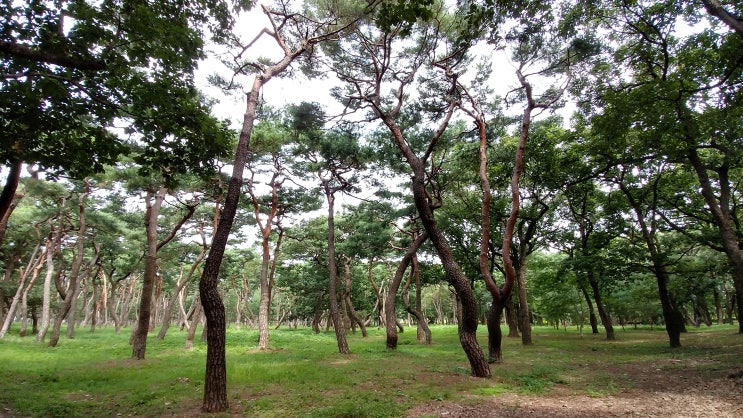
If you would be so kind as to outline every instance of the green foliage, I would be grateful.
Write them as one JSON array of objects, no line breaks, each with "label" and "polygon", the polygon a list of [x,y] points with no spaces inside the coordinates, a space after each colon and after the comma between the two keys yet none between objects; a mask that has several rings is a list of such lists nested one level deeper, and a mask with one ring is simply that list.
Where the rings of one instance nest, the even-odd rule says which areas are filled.
[{"label": "green foliage", "polygon": [[227,4],[219,0],[195,0],[175,5],[165,1],[146,2],[128,2],[104,1],[94,3],[72,0],[58,2],[2,3],[0,25],[1,46],[0,71],[4,79],[0,97],[0,112],[3,122],[0,126],[0,162],[6,166],[17,160],[36,165],[53,177],[62,175],[80,178],[102,171],[106,165],[115,164],[121,154],[129,153],[127,141],[110,132],[115,120],[127,120],[143,141],[151,146],[138,157],[145,170],[163,170],[166,177],[190,169],[198,170],[212,158],[224,153],[226,132],[221,123],[209,115],[209,111],[195,91],[193,75],[198,59],[202,58],[206,31],[219,39],[233,22]]}]

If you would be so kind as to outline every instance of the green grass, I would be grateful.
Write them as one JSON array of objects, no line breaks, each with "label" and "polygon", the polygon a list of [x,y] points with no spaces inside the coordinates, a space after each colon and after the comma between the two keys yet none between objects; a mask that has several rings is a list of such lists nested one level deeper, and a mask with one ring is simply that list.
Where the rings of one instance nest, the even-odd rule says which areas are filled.
[{"label": "green grass", "polygon": [[[691,371],[712,379],[740,369],[740,356],[743,351],[743,338],[732,325],[695,329],[682,336],[682,349],[669,349],[664,330],[618,330],[616,342],[606,342],[603,336],[537,327],[533,329],[534,346],[524,346],[516,339],[504,339],[504,363],[491,366],[493,379],[470,378],[468,364],[457,339],[456,326],[433,327],[433,345],[417,345],[413,328],[400,335],[399,348],[395,353],[385,350],[383,330],[372,329],[366,340],[356,333],[348,336],[352,355],[339,356],[333,332],[316,334],[307,329],[271,331],[272,351],[256,352],[257,331],[227,331],[228,389],[231,415],[261,417],[400,417],[411,407],[426,402],[459,401],[473,402],[506,393],[550,396],[551,391],[601,397],[636,386],[636,371],[656,370],[667,372]],[[50,417],[199,415],[203,385],[206,344],[197,341],[194,350],[184,351],[185,332],[172,331],[163,342],[150,337],[145,361],[131,360],[127,329],[118,336],[111,329],[99,328],[94,334],[78,329],[75,340],[62,339],[56,349],[35,343],[33,337],[19,338],[14,328],[0,343],[0,415]],[[479,336],[483,349],[486,345],[484,326]]]}]

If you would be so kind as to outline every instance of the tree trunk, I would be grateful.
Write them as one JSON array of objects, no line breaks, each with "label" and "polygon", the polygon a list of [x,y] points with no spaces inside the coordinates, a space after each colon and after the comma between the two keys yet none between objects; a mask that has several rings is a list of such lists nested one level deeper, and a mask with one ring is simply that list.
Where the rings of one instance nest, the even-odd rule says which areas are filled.
[{"label": "tree trunk", "polygon": [[357,313],[354,307],[351,297],[351,274],[350,265],[351,259],[344,256],[345,261],[344,265],[345,281],[345,291],[344,296],[349,313],[350,318],[352,322],[358,325],[361,330],[363,338],[366,338],[368,336],[366,328],[363,322]]},{"label": "tree trunk", "polygon": [[507,301],[504,306],[505,311],[506,315],[506,322],[509,329],[508,338],[520,338],[518,320],[518,310],[516,306],[513,298],[509,297]]},{"label": "tree trunk", "polygon": [[592,300],[585,286],[585,282],[579,285],[579,287],[581,292],[587,304],[589,313],[589,322],[592,330],[592,334],[599,334],[598,327],[598,322],[595,314]]},{"label": "tree trunk", "polygon": [[493,299],[488,314],[487,326],[488,332],[488,361],[491,363],[499,363],[503,361],[502,348],[502,332],[501,328],[502,316],[505,307],[502,301]]},{"label": "tree trunk", "polygon": [[644,240],[648,249],[652,263],[652,269],[656,277],[666,330],[669,337],[670,348],[676,348],[681,347],[680,334],[685,331],[684,318],[667,286],[670,281],[670,276],[655,241],[655,231],[647,223],[641,207],[625,184],[621,180],[619,183],[620,188],[624,193],[634,211]]},{"label": "tree trunk", "polygon": [[197,256],[188,272],[177,285],[175,290],[164,311],[163,323],[156,339],[163,340],[168,330],[171,323],[172,312],[177,302],[179,302],[181,293],[186,284],[189,282],[199,265],[205,257],[208,249],[205,246]]},{"label": "tree trunk", "polygon": [[[419,343],[431,344],[431,332],[428,326],[426,319],[417,306],[415,308],[410,304],[408,291],[414,276],[416,279],[416,283],[420,284],[420,274],[417,257],[414,256],[412,260],[412,267],[405,286],[404,287],[402,293],[402,298],[407,312],[415,317],[417,322],[417,339]],[[419,299],[415,302],[419,303]]]},{"label": "tree trunk", "polygon": [[188,328],[187,335],[185,343],[185,349],[189,350],[193,349],[193,345],[196,333],[198,326],[201,321],[202,309],[202,305],[200,299],[194,300],[194,310],[191,318],[191,322]]},{"label": "tree trunk", "polygon": [[157,192],[148,191],[146,199],[146,207],[145,222],[147,241],[147,248],[145,258],[145,265],[144,276],[142,282],[142,292],[140,302],[140,307],[137,325],[134,327],[132,337],[132,358],[140,360],[145,358],[147,338],[149,332],[152,306],[152,302],[158,266],[157,265],[157,246],[158,242],[157,227],[157,222],[159,215],[161,206],[167,192],[167,188],[161,187]]},{"label": "tree trunk", "polygon": [[692,147],[688,153],[688,159],[695,171],[700,182],[701,192],[720,235],[720,242],[731,265],[737,305],[738,332],[743,334],[743,255],[738,238],[741,231],[729,206],[732,194],[727,164],[716,172],[719,178],[720,199],[716,196],[707,171],[696,149]]},{"label": "tree trunk", "polygon": [[51,284],[54,272],[54,265],[53,261],[54,257],[54,253],[57,249],[59,233],[55,237],[55,233],[52,227],[50,235],[46,242],[46,270],[43,290],[41,325],[36,339],[38,343],[43,342],[46,334],[50,325],[51,293]]},{"label": "tree trunk", "polygon": [[[6,182],[0,195],[0,245],[2,245],[4,241],[4,236],[6,231],[9,218],[21,196],[16,196],[17,187],[19,183],[22,166],[22,161],[16,160],[11,163]],[[18,143],[16,142],[15,146],[17,147]]]},{"label": "tree trunk", "polygon": [[532,345],[530,315],[527,297],[525,271],[525,266],[522,262],[517,271],[518,292],[519,300],[519,320],[521,332],[522,345]]},{"label": "tree trunk", "polygon": [[331,319],[335,331],[338,348],[340,354],[350,354],[350,352],[347,341],[345,337],[338,299],[337,284],[337,271],[335,249],[334,210],[334,192],[327,180],[323,180],[323,184],[328,204],[328,260],[329,282],[328,292],[330,303]]},{"label": "tree trunk", "polygon": [[588,279],[599,314],[603,326],[604,326],[606,333],[606,340],[613,341],[616,339],[613,326],[612,319],[609,313],[606,310],[601,295],[598,282],[593,272],[589,272]]},{"label": "tree trunk", "polygon": [[[22,308],[22,319],[26,316],[25,304],[27,299],[27,295],[33,284],[39,272],[43,265],[43,261],[45,257],[45,253],[43,251],[39,254],[41,248],[41,244],[37,244],[29,260],[28,266],[24,269],[19,267],[20,277],[18,287],[3,321],[0,330],[0,339],[4,337],[9,329],[18,308],[18,304],[21,303]],[[28,285],[24,282],[30,277]],[[3,299],[0,299],[0,304],[4,304]]]}]

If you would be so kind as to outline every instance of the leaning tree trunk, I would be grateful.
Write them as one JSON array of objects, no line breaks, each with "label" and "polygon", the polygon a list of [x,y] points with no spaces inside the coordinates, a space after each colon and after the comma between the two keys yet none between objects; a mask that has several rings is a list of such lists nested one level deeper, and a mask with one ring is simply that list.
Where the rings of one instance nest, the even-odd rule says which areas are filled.
[{"label": "leaning tree trunk", "polygon": [[[415,317],[417,322],[417,338],[419,343],[431,344],[432,336],[425,317],[422,313],[420,307],[420,274],[417,257],[414,256],[412,262],[412,267],[407,282],[402,291],[402,298],[407,312]],[[416,307],[411,306],[408,292],[414,276],[416,278],[417,290]]]},{"label": "leaning tree trunk", "polygon": [[344,268],[345,280],[345,289],[344,296],[349,313],[350,318],[352,322],[357,324],[361,330],[362,334],[364,338],[368,336],[365,324],[358,315],[354,307],[351,297],[351,285],[352,283],[351,278],[350,263],[351,259],[347,257],[343,257],[345,258]]},{"label": "leaning tree trunk", "polygon": [[169,301],[164,311],[163,324],[157,336],[157,339],[163,340],[171,324],[171,317],[175,306],[180,300],[182,291],[186,284],[188,284],[199,265],[206,256],[207,249],[205,246],[197,256],[188,272],[177,285],[176,289],[174,290],[173,295]]},{"label": "leaning tree trunk", "polygon": [[[19,200],[16,195],[16,191],[19,184],[22,165],[22,161],[16,160],[11,163],[6,182],[0,195],[0,245],[2,245],[9,218],[14,209],[17,202]],[[18,143],[16,142],[15,146],[17,147]]]},{"label": "leaning tree trunk", "polygon": [[46,270],[43,288],[42,299],[42,311],[40,328],[36,339],[39,343],[43,342],[50,325],[51,295],[51,284],[54,272],[54,254],[57,249],[58,241],[57,237],[52,238],[55,234],[53,228],[46,243]]},{"label": "leaning tree trunk", "polygon": [[[0,328],[0,339],[4,338],[15,316],[18,306],[21,301],[25,302],[29,290],[32,286],[37,276],[39,270],[43,264],[42,262],[46,256],[43,251],[39,254],[41,244],[37,244],[33,251],[28,264],[26,268],[19,268],[20,272],[20,278],[16,292],[12,300],[9,308]],[[26,283],[30,275],[31,278],[27,286]],[[25,318],[25,309],[21,318]],[[2,303],[1,298],[0,303]]]},{"label": "leaning tree trunk", "polygon": [[685,324],[683,315],[677,306],[673,297],[668,288],[668,284],[670,281],[670,276],[666,268],[665,263],[655,241],[654,229],[648,226],[644,215],[639,203],[634,197],[628,187],[621,180],[619,183],[620,188],[627,198],[634,212],[653,264],[652,268],[656,278],[666,330],[669,337],[670,348],[676,348],[681,347],[680,334],[685,331]]},{"label": "leaning tree trunk", "polygon": [[592,271],[589,275],[588,279],[593,293],[593,297],[595,301],[601,320],[606,332],[606,340],[612,341],[616,339],[611,316],[606,310],[603,303],[598,283]]},{"label": "leaning tree trunk", "polygon": [[397,292],[404,276],[405,271],[415,256],[419,248],[428,238],[427,232],[423,230],[414,238],[399,264],[393,277],[388,287],[384,303],[384,312],[386,335],[386,345],[387,349],[395,350],[397,347],[398,336],[396,322],[397,324],[396,309],[395,303]]},{"label": "leaning tree trunk", "polygon": [[713,186],[706,169],[696,149],[692,147],[688,153],[688,159],[695,171],[700,182],[701,193],[711,213],[720,237],[720,242],[731,265],[737,305],[738,332],[743,334],[743,255],[739,239],[741,230],[739,225],[735,219],[734,212],[729,206],[731,201],[733,201],[728,168],[717,170],[720,193],[719,199],[715,194]]},{"label": "leaning tree trunk", "polygon": [[[59,341],[62,322],[67,317],[71,310],[75,310],[75,305],[79,291],[78,287],[81,279],[81,271],[85,254],[84,248],[86,228],[85,205],[85,200],[89,192],[89,186],[86,180],[86,191],[79,196],[78,203],[79,222],[76,241],[76,248],[73,259],[70,273],[67,291],[63,298],[63,302],[58,315],[55,320],[49,343],[49,347],[55,347]],[[68,327],[74,327],[74,323],[72,324],[68,323]],[[70,319],[74,319],[74,316]]]},{"label": "leaning tree trunk", "polygon": [[598,327],[598,323],[594,308],[593,302],[585,286],[585,283],[580,283],[579,288],[586,302],[589,313],[589,322],[592,330],[592,334],[598,334],[599,332]]}]

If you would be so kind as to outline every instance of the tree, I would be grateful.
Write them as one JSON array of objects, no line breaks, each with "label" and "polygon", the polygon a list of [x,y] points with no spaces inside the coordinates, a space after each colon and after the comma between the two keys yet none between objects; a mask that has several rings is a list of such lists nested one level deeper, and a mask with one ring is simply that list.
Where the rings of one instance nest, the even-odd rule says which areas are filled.
[{"label": "tree", "polygon": [[[741,43],[743,39],[739,34],[713,28],[720,22],[713,12],[712,25],[681,32],[679,26],[682,20],[695,22],[701,19],[700,10],[682,2],[668,1],[660,4],[645,2],[615,4],[611,16],[598,9],[588,13],[595,25],[614,29],[605,40],[607,53],[598,60],[592,79],[591,107],[585,101],[583,108],[591,117],[592,130],[616,138],[632,135],[643,139],[644,149],[636,152],[635,157],[667,158],[669,162],[685,164],[696,174],[696,182],[707,206],[707,216],[718,229],[719,249],[723,250],[732,266],[737,299],[743,286],[740,250],[737,214],[730,202],[734,201],[729,173],[739,168],[741,146],[736,141],[740,136]],[[707,6],[721,6],[721,2],[702,2]],[[717,7],[717,12],[728,12]]]},{"label": "tree", "polygon": [[348,193],[358,190],[357,172],[364,166],[367,152],[360,145],[358,135],[351,130],[342,128],[328,131],[323,130],[325,115],[318,103],[301,103],[291,109],[291,126],[298,134],[297,154],[304,156],[307,162],[303,172],[317,176],[326,200],[328,229],[327,245],[329,282],[328,291],[330,302],[330,310],[340,354],[349,354],[350,352],[342,325],[338,303],[338,273],[336,252],[335,201],[337,193]]},{"label": "tree", "polygon": [[[1,148],[0,159],[10,172],[0,198],[0,221],[6,219],[13,204],[22,164],[36,165],[52,177],[67,176],[79,179],[104,170],[105,166],[116,162],[120,154],[125,153],[125,140],[109,132],[116,118],[129,119],[142,133],[155,125],[162,136],[149,137],[148,146],[155,151],[162,145],[162,139],[174,130],[205,126],[208,109],[193,104],[195,93],[193,74],[198,59],[202,57],[206,25],[215,37],[220,37],[232,22],[226,3],[218,0],[196,0],[176,5],[162,1],[143,3],[104,1],[93,4],[74,0],[64,0],[59,2],[5,3],[1,6],[0,73],[3,79],[0,107],[5,122],[0,128]],[[5,229],[0,228],[0,239]]]},{"label": "tree", "polygon": [[[445,21],[436,21],[429,25],[421,25],[411,41],[415,48],[403,48],[405,24],[395,24],[386,33],[370,25],[358,29],[343,43],[328,45],[324,51],[333,59],[332,69],[338,78],[346,84],[347,90],[338,90],[337,95],[349,108],[369,111],[367,118],[377,120],[383,124],[401,156],[409,166],[413,198],[422,224],[444,267],[448,281],[453,285],[462,304],[462,316],[459,329],[460,341],[469,361],[474,376],[485,377],[490,375],[489,367],[476,339],[476,333],[478,318],[476,304],[470,283],[453,257],[448,242],[436,223],[433,210],[441,204],[439,192],[432,185],[432,177],[437,168],[432,156],[441,143],[449,139],[446,129],[458,105],[458,96],[446,94],[457,91],[456,72],[435,70],[435,63],[448,64],[450,69],[458,69],[457,63],[462,63],[460,52],[428,59],[442,43],[441,35],[447,30]],[[418,112],[428,111],[427,117],[419,116],[419,121],[429,121],[430,129],[426,129],[428,141],[422,144],[412,144],[406,131],[412,129],[412,119],[405,120],[411,114],[404,112],[404,106],[412,106]],[[412,89],[416,75],[425,75],[431,92],[417,106],[407,99],[406,91]],[[392,91],[387,93],[387,83],[391,83]],[[394,61],[389,59],[393,54],[399,58]],[[364,55],[358,55],[357,50],[364,51]],[[433,173],[428,171],[429,165],[434,169]]]},{"label": "tree", "polygon": [[[271,28],[265,28],[257,35],[271,37],[283,53],[281,58],[269,64],[264,64],[242,58],[244,52],[252,46],[257,38],[248,43],[242,43],[236,35],[229,38],[228,46],[233,47],[234,59],[232,66],[235,76],[242,74],[255,74],[247,99],[247,105],[235,153],[233,168],[220,218],[212,240],[212,245],[204,267],[199,286],[204,311],[207,321],[208,337],[203,412],[221,412],[228,408],[226,388],[225,339],[226,330],[225,309],[218,291],[218,274],[239,201],[244,171],[261,90],[265,84],[275,76],[279,75],[314,46],[325,39],[331,38],[346,29],[347,23],[337,25],[337,16],[331,15],[317,20],[309,19],[302,15],[291,11],[287,3],[280,3],[277,9],[273,10],[263,6],[263,12],[269,19]],[[290,37],[292,33],[306,34],[295,39]]]}]

